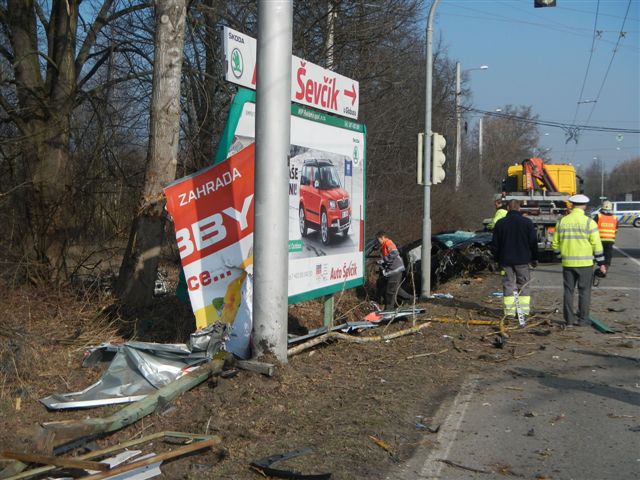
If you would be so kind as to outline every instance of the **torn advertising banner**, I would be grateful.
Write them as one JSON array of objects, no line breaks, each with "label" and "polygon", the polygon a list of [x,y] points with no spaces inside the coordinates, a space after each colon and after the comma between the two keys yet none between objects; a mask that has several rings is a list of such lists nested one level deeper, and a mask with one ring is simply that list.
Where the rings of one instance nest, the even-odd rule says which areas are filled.
[{"label": "torn advertising banner", "polygon": [[252,254],[254,214],[254,143],[222,163],[206,169],[172,183],[164,189],[167,200],[167,209],[173,218],[177,243],[192,307],[198,329],[218,321],[232,325],[231,337],[224,347],[241,358],[247,358],[249,354],[249,338],[251,331],[252,266],[253,262]]}]

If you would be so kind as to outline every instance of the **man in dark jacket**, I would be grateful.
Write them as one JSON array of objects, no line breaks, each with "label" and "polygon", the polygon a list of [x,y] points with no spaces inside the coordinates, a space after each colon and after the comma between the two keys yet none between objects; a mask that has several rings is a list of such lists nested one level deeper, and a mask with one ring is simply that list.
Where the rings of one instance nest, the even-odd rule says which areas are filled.
[{"label": "man in dark jacket", "polygon": [[513,319],[516,315],[516,307],[514,293],[518,296],[523,315],[530,315],[530,265],[533,267],[537,266],[537,258],[538,252],[536,230],[531,220],[523,216],[520,210],[520,201],[511,199],[508,204],[508,213],[503,219],[496,223],[493,234],[492,250],[496,259],[504,272],[503,287],[504,317]]}]

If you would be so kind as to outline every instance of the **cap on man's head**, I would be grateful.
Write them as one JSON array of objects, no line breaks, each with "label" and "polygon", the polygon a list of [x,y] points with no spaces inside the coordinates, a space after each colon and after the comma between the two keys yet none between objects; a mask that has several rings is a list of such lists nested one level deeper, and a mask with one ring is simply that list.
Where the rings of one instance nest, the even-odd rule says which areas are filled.
[{"label": "cap on man's head", "polygon": [[613,206],[611,201],[605,200],[602,204],[602,208],[601,206],[602,211],[609,212],[610,212],[613,210]]},{"label": "cap on man's head", "polygon": [[584,205],[588,204],[590,200],[589,197],[583,194],[577,194],[575,195],[574,195],[569,198],[569,202],[570,202],[575,205]]}]

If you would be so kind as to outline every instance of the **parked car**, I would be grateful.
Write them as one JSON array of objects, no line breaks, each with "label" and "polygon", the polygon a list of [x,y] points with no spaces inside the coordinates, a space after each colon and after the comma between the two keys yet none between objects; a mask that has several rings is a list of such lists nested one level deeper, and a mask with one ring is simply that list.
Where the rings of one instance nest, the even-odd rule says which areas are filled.
[{"label": "parked car", "polygon": [[336,234],[340,233],[346,236],[351,225],[351,204],[348,192],[342,186],[336,168],[331,160],[314,159],[304,161],[300,178],[300,189],[299,222],[300,232],[303,237],[307,236],[309,229],[319,230],[322,243],[327,246]]}]

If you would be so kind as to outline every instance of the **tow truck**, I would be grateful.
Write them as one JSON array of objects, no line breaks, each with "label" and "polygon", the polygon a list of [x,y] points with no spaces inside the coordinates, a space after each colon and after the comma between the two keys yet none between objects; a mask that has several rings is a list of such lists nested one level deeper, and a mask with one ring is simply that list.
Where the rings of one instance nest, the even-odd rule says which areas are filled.
[{"label": "tow truck", "polygon": [[[520,164],[508,166],[507,176],[502,182],[502,192],[495,195],[495,199],[507,202],[513,199],[520,200],[522,213],[532,220],[536,228],[539,252],[552,252],[551,244],[556,222],[570,210],[569,198],[578,192],[583,193],[583,180],[578,176],[572,164],[557,164],[545,163],[543,159],[535,157],[523,160]],[[483,223],[487,225],[491,219],[486,219]]]}]

